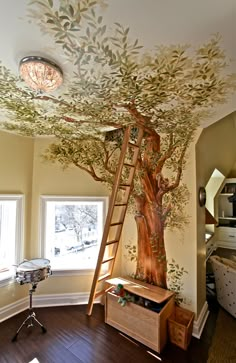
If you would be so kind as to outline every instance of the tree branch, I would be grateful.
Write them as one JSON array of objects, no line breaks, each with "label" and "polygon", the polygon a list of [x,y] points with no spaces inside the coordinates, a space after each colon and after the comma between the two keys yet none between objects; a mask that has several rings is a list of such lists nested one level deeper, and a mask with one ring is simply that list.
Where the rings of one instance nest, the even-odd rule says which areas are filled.
[{"label": "tree branch", "polygon": [[153,130],[149,127],[146,125],[150,122],[151,118],[152,117],[142,115],[137,109],[135,105],[135,100],[133,100],[128,104],[124,104],[120,105],[120,106],[125,108],[134,118],[136,121],[137,126],[141,127],[145,131],[149,134],[153,132]]},{"label": "tree branch", "polygon": [[178,161],[178,165],[176,178],[175,182],[168,187],[167,190],[168,191],[175,189],[179,185],[183,169],[183,163],[186,151],[192,136],[192,133],[190,132],[187,137],[185,141],[184,146],[180,155],[180,157]]},{"label": "tree branch", "polygon": [[92,176],[92,179],[93,177],[95,181],[106,182],[106,180],[105,179],[100,177],[96,175],[95,171],[92,166],[88,167],[90,168],[88,169],[85,167],[81,165],[76,161],[72,159],[73,164],[80,169],[86,172],[91,176]]},{"label": "tree branch", "polygon": [[173,133],[170,134],[170,139],[169,146],[167,150],[161,157],[158,161],[157,167],[155,171],[155,176],[156,178],[158,174],[162,172],[163,167],[167,159],[169,159],[172,155],[176,148],[176,146],[173,146]]},{"label": "tree branch", "polygon": [[110,168],[109,166],[109,162],[111,158],[115,151],[115,149],[112,150],[110,154],[109,155],[109,151],[106,148],[105,143],[102,144],[104,150],[105,156],[104,166],[105,170],[106,170],[112,174],[115,175],[115,171]]},{"label": "tree branch", "polygon": [[[49,96],[45,96],[39,95],[40,96],[35,96],[34,99],[37,100],[47,101],[60,105],[65,106],[68,108],[72,108],[74,113],[79,112],[77,113],[81,113],[81,111],[76,109],[76,107],[65,101],[60,100]],[[91,119],[85,120],[87,119],[81,120],[77,120],[76,118],[67,116],[60,116],[62,117],[60,118],[69,123],[75,123],[78,125],[86,124],[87,123],[91,123]],[[121,128],[121,126],[113,122],[106,122],[105,126],[110,126],[115,128],[117,129]],[[100,127],[102,126],[101,122],[97,122],[93,121],[94,126],[99,125]]]},{"label": "tree branch", "polygon": [[93,178],[95,181],[101,181],[99,182],[104,181],[105,183],[105,179],[102,178],[97,176],[96,172],[92,165],[90,165],[90,173],[89,173]]}]

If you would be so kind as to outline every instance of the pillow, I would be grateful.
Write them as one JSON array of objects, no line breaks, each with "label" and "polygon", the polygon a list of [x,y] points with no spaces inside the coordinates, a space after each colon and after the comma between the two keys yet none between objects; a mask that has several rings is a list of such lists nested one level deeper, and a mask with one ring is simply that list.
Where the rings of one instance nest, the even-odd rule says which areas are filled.
[{"label": "pillow", "polygon": [[236,270],[236,261],[233,261],[229,259],[225,258],[221,258],[221,262],[225,265],[232,268]]},{"label": "pillow", "polygon": [[236,262],[236,254],[235,256],[234,254],[230,256],[230,259],[235,262]]},{"label": "pillow", "polygon": [[214,261],[214,260],[220,263],[221,263],[226,266],[236,270],[236,260],[234,261],[230,259],[221,257],[216,255],[212,255],[210,259],[213,263]]}]

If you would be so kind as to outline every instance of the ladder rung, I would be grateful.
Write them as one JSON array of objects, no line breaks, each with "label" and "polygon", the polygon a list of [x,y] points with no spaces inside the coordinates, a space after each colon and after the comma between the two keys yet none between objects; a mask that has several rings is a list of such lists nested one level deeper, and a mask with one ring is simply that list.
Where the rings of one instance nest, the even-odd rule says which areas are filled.
[{"label": "ladder rung", "polygon": [[119,187],[131,187],[131,185],[129,184],[119,184]]},{"label": "ladder rung", "polygon": [[118,222],[114,223],[111,223],[110,226],[111,227],[123,225],[123,222]]},{"label": "ladder rung", "polygon": [[140,146],[136,144],[130,142],[128,143],[130,147],[139,148]]},{"label": "ladder rung", "polygon": [[117,203],[113,205],[117,207],[120,206],[126,206],[128,204],[126,203]]},{"label": "ladder rung", "polygon": [[117,240],[110,240],[112,241],[108,241],[107,240],[106,245],[109,245],[114,244],[120,242]]},{"label": "ladder rung", "polygon": [[115,259],[115,257],[113,256],[110,257],[102,261],[102,264],[109,262]]},{"label": "ladder rung", "polygon": [[94,297],[95,299],[100,296],[102,296],[105,292],[105,290],[101,290],[97,292],[96,293]]},{"label": "ladder rung", "polygon": [[135,165],[127,163],[124,163],[124,166],[134,168],[135,166]]},{"label": "ladder rung", "polygon": [[96,298],[102,295],[103,295],[111,290],[115,289],[114,288],[114,286],[110,286],[106,289],[101,290],[97,292],[96,291],[95,298]]},{"label": "ladder rung", "polygon": [[104,280],[112,275],[109,273],[105,273],[107,274],[101,275],[98,279],[98,281],[100,281]]}]

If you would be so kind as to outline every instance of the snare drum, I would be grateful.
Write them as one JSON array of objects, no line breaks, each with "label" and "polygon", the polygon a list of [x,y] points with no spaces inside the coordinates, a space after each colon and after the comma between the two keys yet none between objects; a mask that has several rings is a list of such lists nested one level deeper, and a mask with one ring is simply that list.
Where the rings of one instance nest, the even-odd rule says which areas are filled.
[{"label": "snare drum", "polygon": [[16,281],[21,284],[30,283],[37,283],[47,278],[51,273],[50,261],[47,259],[35,258],[35,259],[24,261],[18,265],[17,269],[16,270]]}]

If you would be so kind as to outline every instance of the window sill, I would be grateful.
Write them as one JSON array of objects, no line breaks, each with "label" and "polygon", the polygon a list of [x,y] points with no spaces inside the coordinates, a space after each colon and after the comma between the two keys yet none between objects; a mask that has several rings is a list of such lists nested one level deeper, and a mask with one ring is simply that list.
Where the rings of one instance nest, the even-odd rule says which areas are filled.
[{"label": "window sill", "polygon": [[[50,276],[93,276],[94,274],[94,269],[79,269],[81,270],[75,269],[53,269],[52,267],[51,272],[52,270],[52,275]],[[7,272],[2,272],[0,275],[0,287],[3,287],[8,285],[14,282],[15,281],[14,276],[14,272],[12,271],[5,271]]]},{"label": "window sill", "polygon": [[14,278],[13,273],[12,271],[7,271],[5,272],[1,272],[0,275],[0,287],[6,286],[14,282]]},{"label": "window sill", "polygon": [[52,276],[77,276],[94,275],[94,269],[79,269],[81,270],[75,269],[57,269],[52,268]]}]

